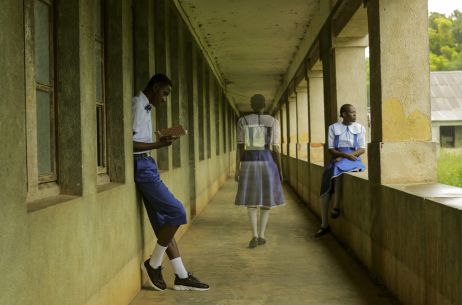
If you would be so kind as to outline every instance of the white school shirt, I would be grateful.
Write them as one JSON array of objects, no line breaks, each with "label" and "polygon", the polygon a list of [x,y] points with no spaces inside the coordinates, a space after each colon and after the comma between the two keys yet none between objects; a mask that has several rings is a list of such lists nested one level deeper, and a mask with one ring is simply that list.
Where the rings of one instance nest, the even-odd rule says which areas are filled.
[{"label": "white school shirt", "polygon": [[[152,132],[151,111],[145,108],[150,104],[148,99],[141,90],[138,95],[132,98],[133,134],[133,141],[145,143],[152,143]],[[134,152],[134,154],[148,153],[151,151],[147,150],[145,151]]]},{"label": "white school shirt", "polygon": [[354,134],[357,134],[358,140],[358,148],[366,148],[365,134],[366,132],[364,127],[360,124],[355,122],[349,125],[345,125],[342,123],[338,122],[329,126],[328,141],[328,149],[334,149],[334,139],[337,134],[339,136],[338,147],[345,147],[354,148]]},{"label": "white school shirt", "polygon": [[247,124],[251,125],[258,124],[260,116],[260,125],[267,127],[271,127],[271,134],[270,143],[264,143],[267,145],[271,145],[280,146],[280,129],[278,120],[273,117],[269,115],[261,114],[260,115],[256,114],[251,114],[249,115],[245,115],[245,120],[243,116],[239,120],[237,124],[237,144],[245,144],[245,127]]}]

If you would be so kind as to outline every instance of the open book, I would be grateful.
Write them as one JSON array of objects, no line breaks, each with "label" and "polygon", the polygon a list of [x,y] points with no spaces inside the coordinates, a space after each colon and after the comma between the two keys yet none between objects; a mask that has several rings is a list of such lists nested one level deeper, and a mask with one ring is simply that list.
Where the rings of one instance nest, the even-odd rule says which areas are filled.
[{"label": "open book", "polygon": [[179,125],[169,128],[161,129],[156,131],[155,133],[158,139],[164,136],[168,136],[179,137],[187,134],[187,130],[182,127],[184,126],[180,125]]}]

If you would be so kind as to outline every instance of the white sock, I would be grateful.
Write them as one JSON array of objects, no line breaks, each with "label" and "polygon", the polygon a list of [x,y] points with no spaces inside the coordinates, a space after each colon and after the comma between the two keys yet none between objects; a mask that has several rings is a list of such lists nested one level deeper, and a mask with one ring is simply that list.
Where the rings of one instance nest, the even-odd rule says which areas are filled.
[{"label": "white sock", "polygon": [[321,227],[324,228],[328,227],[328,216],[329,204],[331,197],[330,193],[322,196],[320,198],[321,203],[320,204],[321,212],[321,216],[322,222]]},{"label": "white sock", "polygon": [[149,263],[152,267],[156,269],[160,266],[161,266],[164,254],[165,254],[167,247],[164,247],[156,243],[156,245],[154,249],[151,257]]},{"label": "white sock", "polygon": [[270,209],[265,209],[261,208],[260,211],[260,233],[259,237],[264,238],[265,236],[266,227],[268,222]]},{"label": "white sock", "polygon": [[258,237],[257,228],[257,208],[247,208],[249,218],[251,225],[253,237]]},{"label": "white sock", "polygon": [[183,264],[181,257],[178,257],[171,260],[170,261],[171,264],[174,272],[179,278],[183,279],[188,277],[188,273]]}]

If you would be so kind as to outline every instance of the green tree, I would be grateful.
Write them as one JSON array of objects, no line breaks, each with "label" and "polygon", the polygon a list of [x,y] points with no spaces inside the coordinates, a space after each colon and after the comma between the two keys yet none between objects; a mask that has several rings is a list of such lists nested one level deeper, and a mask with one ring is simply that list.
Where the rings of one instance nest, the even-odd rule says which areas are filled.
[{"label": "green tree", "polygon": [[429,26],[430,56],[430,68],[432,71],[447,70],[462,70],[462,13],[456,10],[448,17],[439,13],[431,13],[429,16]]}]

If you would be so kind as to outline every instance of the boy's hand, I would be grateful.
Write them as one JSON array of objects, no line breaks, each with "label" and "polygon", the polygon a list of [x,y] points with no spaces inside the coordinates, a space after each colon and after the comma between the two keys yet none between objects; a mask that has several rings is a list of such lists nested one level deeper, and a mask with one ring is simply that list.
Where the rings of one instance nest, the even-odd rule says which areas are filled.
[{"label": "boy's hand", "polygon": [[163,143],[167,146],[170,146],[177,138],[178,140],[178,137],[167,135],[169,136],[163,136],[159,138],[159,141]]}]

